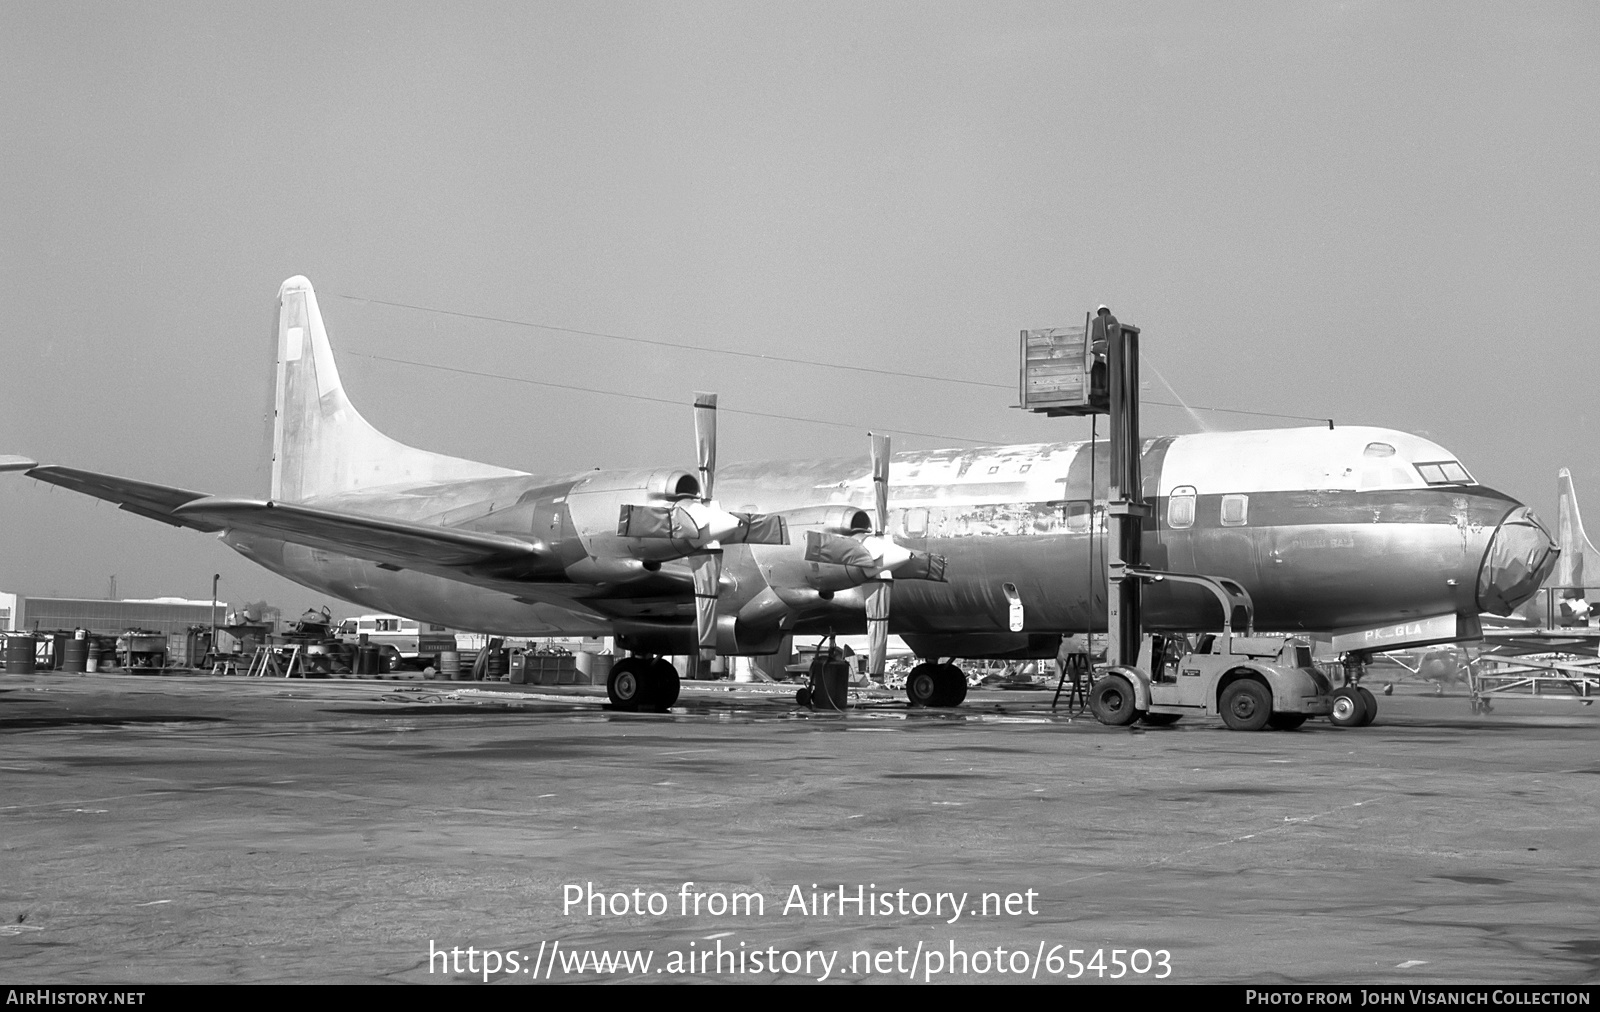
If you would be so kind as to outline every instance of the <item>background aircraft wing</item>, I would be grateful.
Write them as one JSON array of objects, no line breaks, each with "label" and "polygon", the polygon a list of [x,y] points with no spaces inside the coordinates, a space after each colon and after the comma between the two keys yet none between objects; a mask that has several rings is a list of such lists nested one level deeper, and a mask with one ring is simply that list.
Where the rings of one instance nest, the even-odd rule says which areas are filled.
[{"label": "background aircraft wing", "polygon": [[201,516],[183,516],[173,512],[181,505],[207,497],[204,493],[55,465],[29,467],[25,472],[26,476],[57,485],[117,504],[122,510],[172,525],[210,532],[222,530],[220,526]]},{"label": "background aircraft wing", "polygon": [[497,568],[540,563],[551,555],[542,544],[505,535],[456,529],[280,502],[204,496],[184,504],[176,510],[181,518],[211,525],[210,530],[227,529],[269,537],[396,566],[435,569],[451,569],[487,565]]}]

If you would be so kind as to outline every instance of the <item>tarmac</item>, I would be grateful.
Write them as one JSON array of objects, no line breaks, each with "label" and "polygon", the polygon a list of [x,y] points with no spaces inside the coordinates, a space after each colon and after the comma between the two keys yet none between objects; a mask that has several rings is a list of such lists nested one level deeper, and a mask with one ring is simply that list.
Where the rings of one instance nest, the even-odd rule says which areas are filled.
[{"label": "tarmac", "polygon": [[689,683],[670,714],[611,713],[599,689],[44,673],[0,678],[0,985],[204,982],[1110,982],[1369,985],[1600,984],[1600,708],[1571,700],[1502,699],[1491,714],[1472,715],[1466,696],[1404,686],[1384,697],[1374,726],[1342,730],[1316,719],[1295,732],[1238,733],[1192,717],[1171,728],[1112,729],[1050,707],[1050,692],[974,690],[960,709],[914,711],[883,693],[846,713],[813,713],[794,704],[793,690]]}]

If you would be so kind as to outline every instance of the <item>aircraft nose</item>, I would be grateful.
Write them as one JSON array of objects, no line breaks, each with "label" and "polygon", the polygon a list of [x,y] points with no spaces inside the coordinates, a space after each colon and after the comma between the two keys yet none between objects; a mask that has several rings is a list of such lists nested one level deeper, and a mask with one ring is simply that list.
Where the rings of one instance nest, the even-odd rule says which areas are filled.
[{"label": "aircraft nose", "polygon": [[1502,522],[1491,539],[1485,554],[1478,581],[1477,602],[1481,611],[1503,616],[1511,614],[1515,608],[1533,596],[1555,566],[1559,551],[1549,533],[1529,508],[1519,507],[1511,512]]}]

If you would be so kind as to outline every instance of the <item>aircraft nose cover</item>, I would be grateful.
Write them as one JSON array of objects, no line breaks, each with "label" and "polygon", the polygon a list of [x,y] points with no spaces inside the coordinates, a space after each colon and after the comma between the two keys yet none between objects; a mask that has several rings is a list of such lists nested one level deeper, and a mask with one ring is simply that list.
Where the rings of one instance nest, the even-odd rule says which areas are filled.
[{"label": "aircraft nose cover", "polygon": [[1553,569],[1559,552],[1550,536],[1528,507],[1520,507],[1507,516],[1494,535],[1486,552],[1478,580],[1477,601],[1481,611],[1503,616],[1511,614],[1516,607],[1532,597]]}]

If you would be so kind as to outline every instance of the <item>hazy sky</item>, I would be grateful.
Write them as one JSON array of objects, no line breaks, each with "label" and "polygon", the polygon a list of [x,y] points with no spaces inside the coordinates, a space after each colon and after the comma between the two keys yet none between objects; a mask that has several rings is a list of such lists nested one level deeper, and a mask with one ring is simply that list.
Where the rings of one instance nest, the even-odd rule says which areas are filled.
[{"label": "hazy sky", "polygon": [[[1322,417],[1422,432],[1455,451],[1480,479],[1553,514],[1555,469],[1569,465],[1600,526],[1600,470],[1591,439],[1600,315],[1600,8],[1591,3],[1149,4],[979,3],[109,4],[0,2],[0,451],[220,494],[262,493],[275,295],[284,278],[305,273],[317,287],[348,391],[374,425],[417,445],[533,471],[693,461],[689,407],[512,382],[512,377],[688,402],[697,388],[722,394],[722,459],[865,454],[870,426],[1005,442],[1083,438],[1088,424],[1023,416],[1012,391],[690,353],[376,305],[382,300],[584,330],[1013,385],[1018,329],[1074,323],[1100,301],[1143,328],[1147,360],[1193,403]],[[252,566],[205,534],[169,529],[67,491],[0,475],[0,591],[103,596],[112,572],[124,596],[208,596],[213,571],[233,602],[265,596],[293,611],[322,600]],[[1184,411],[1149,407],[1145,434],[1195,431]],[[505,379],[418,369],[369,356],[436,362]],[[1290,422],[1201,413],[1218,429]],[[836,426],[736,414],[741,409],[839,422]],[[1173,399],[1147,366],[1150,398]],[[896,436],[897,449],[950,441]]]}]

